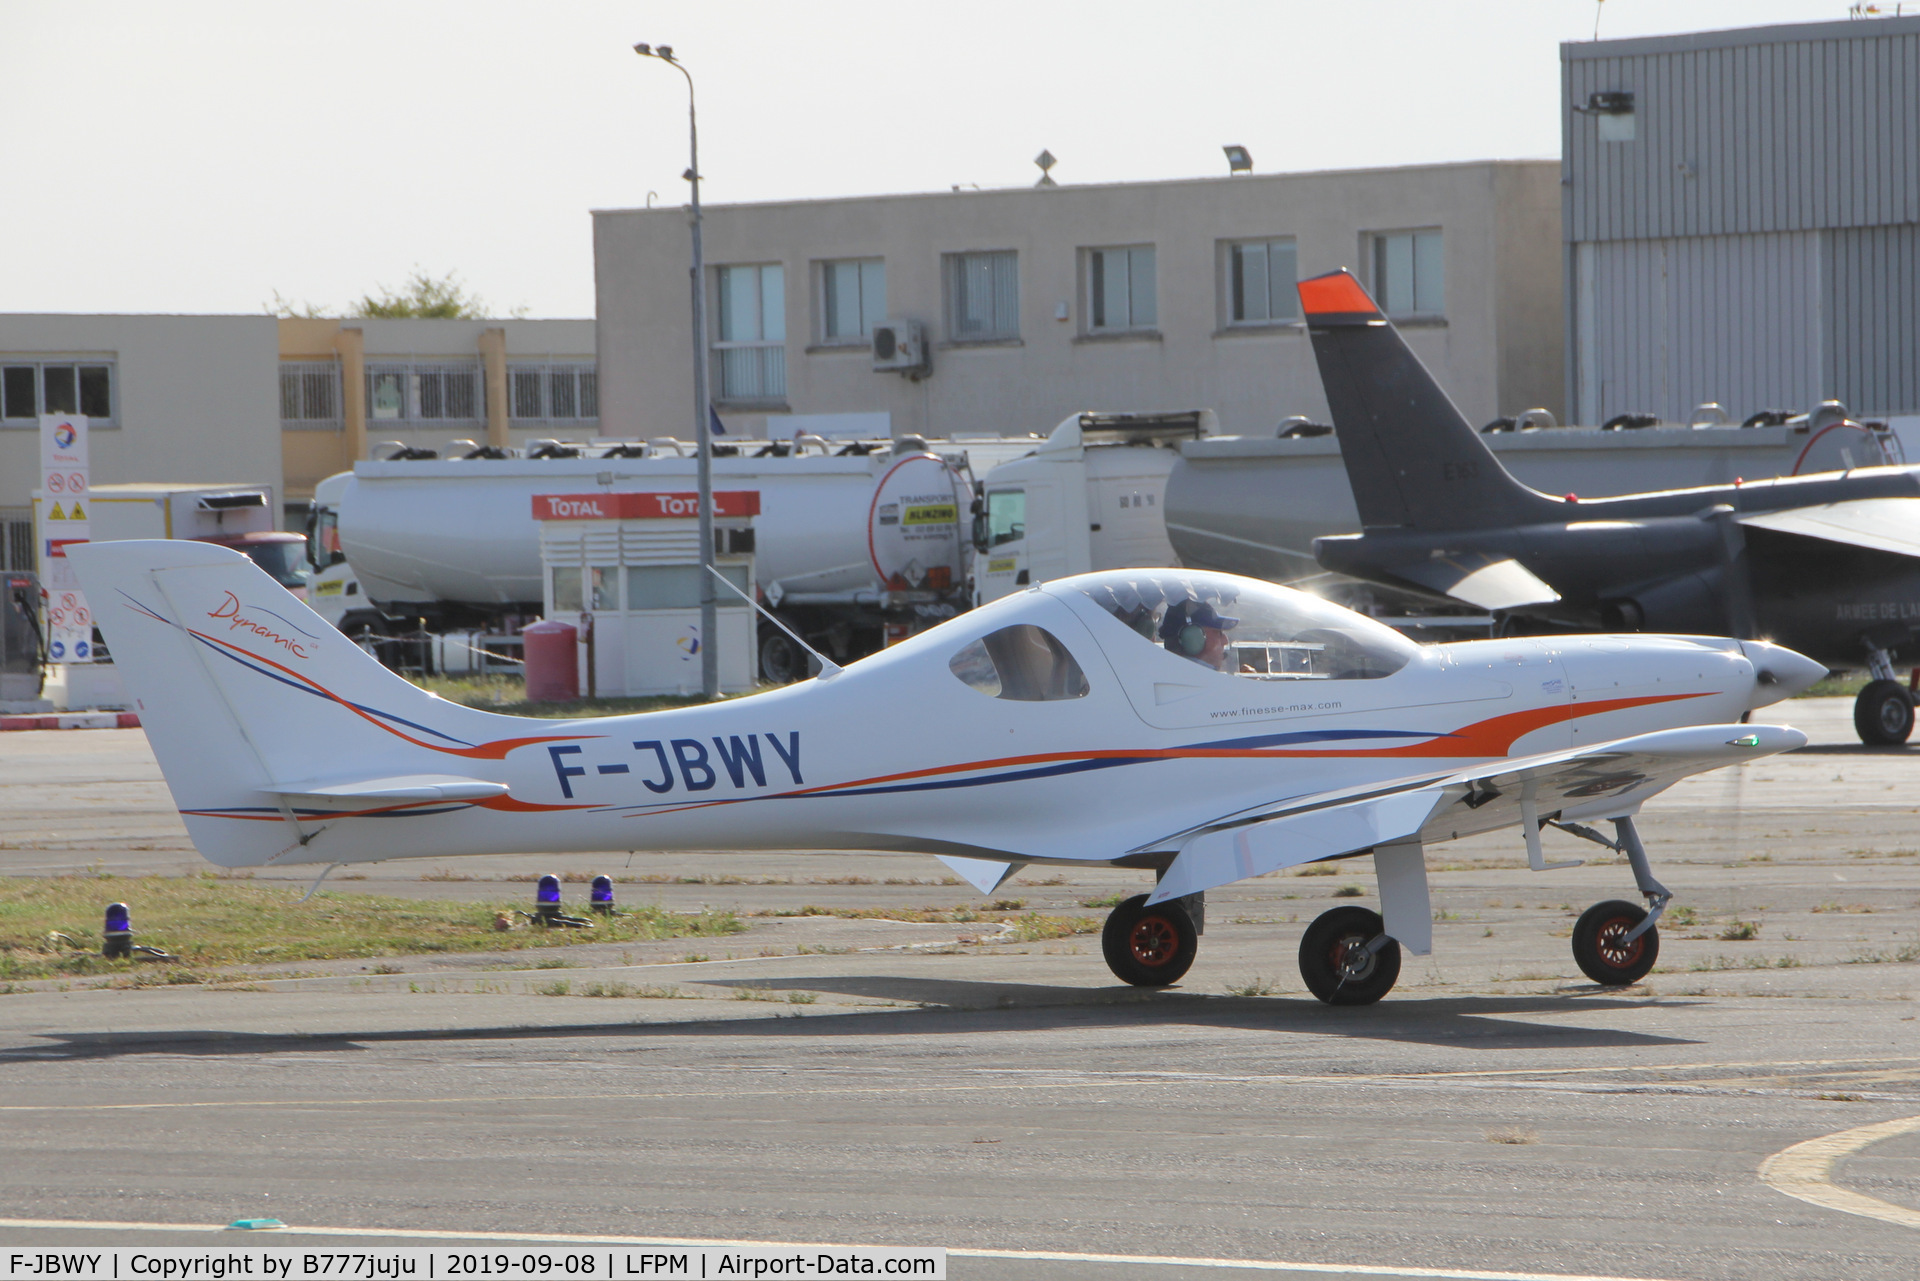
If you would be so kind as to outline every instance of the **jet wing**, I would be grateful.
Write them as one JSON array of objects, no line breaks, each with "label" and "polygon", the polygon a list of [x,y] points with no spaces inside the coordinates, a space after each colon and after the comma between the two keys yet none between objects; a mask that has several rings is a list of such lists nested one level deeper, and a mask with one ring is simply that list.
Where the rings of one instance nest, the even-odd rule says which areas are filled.
[{"label": "jet wing", "polygon": [[1444,595],[1489,611],[1559,601],[1560,594],[1512,558],[1496,558],[1481,552],[1464,554],[1388,567],[1392,574]]},{"label": "jet wing", "polygon": [[1742,525],[1909,556],[1920,556],[1920,498],[1883,497],[1858,499],[1784,510],[1740,515],[1737,519]]},{"label": "jet wing", "polygon": [[1154,903],[1309,862],[1348,855],[1399,842],[1433,842],[1553,817],[1568,821],[1631,815],[1648,798],[1689,775],[1803,746],[1807,736],[1789,727],[1736,725],[1673,729],[1568,751],[1493,762],[1452,774],[1420,776],[1359,795],[1349,792],[1295,798],[1186,834],[1178,853],[1148,901]]}]

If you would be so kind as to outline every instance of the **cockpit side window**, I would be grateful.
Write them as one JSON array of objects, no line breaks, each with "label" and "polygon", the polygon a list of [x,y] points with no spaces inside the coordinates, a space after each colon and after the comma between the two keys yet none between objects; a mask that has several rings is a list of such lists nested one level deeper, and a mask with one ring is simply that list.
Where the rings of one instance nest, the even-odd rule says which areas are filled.
[{"label": "cockpit side window", "polygon": [[1090,599],[1149,643],[1212,670],[1259,680],[1332,680],[1377,679],[1399,672],[1418,650],[1414,643],[1382,624],[1309,595],[1286,588],[1185,571],[1122,571],[1105,575],[1082,589]]},{"label": "cockpit side window", "polygon": [[1008,626],[971,642],[955,654],[948,665],[955,676],[974,689],[997,698],[1019,701],[1051,701],[1084,697],[1090,690],[1083,671],[1066,647],[1046,630],[1031,624]]}]

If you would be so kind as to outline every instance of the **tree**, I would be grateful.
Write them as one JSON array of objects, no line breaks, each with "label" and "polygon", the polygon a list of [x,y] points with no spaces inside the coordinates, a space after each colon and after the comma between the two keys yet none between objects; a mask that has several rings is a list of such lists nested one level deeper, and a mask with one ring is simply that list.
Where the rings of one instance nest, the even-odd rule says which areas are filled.
[{"label": "tree", "polygon": [[[491,315],[484,300],[468,290],[455,270],[436,278],[417,266],[402,287],[396,290],[383,285],[345,307],[344,318],[415,318],[480,319]],[[263,308],[268,314],[283,318],[335,319],[333,308],[285,298],[275,289],[272,301]],[[524,316],[526,309],[520,306],[509,313],[516,317]]]},{"label": "tree", "polygon": [[399,291],[380,285],[377,296],[367,293],[348,308],[349,316],[365,318],[418,318],[471,319],[484,318],[489,314],[484,300],[467,290],[456,272],[450,271],[443,277],[436,278],[417,266]]}]

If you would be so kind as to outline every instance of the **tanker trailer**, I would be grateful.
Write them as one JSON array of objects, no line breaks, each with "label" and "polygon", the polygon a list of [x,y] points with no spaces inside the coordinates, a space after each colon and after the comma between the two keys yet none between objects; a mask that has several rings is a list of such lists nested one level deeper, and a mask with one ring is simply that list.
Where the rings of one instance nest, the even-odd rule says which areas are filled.
[{"label": "tanker trailer", "polygon": [[[979,449],[995,456],[1033,446],[1031,441],[964,442],[937,451],[918,439],[807,446],[782,442],[721,446],[711,465],[715,490],[756,490],[761,498],[753,532],[757,595],[790,627],[837,661],[849,661],[959,612],[967,603],[961,522],[970,505],[969,455]],[[650,444],[597,442],[513,458],[403,456],[356,463],[353,472],[324,482],[316,493],[338,496],[338,509],[313,511],[317,562],[345,562],[366,602],[392,631],[514,630],[541,614],[543,595],[539,529],[531,511],[536,493],[696,492],[696,463],[691,446],[662,440]],[[806,675],[805,655],[779,630],[763,622],[758,640],[762,678],[779,683]]]}]

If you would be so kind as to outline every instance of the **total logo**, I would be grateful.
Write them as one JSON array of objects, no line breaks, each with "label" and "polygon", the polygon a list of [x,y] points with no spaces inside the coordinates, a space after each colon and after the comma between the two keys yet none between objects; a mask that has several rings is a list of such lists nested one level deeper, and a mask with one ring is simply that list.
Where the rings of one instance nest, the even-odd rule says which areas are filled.
[{"label": "total logo", "polygon": [[54,428],[53,439],[57,448],[64,450],[71,448],[77,439],[77,431],[71,423],[63,421]]},{"label": "total logo", "polygon": [[690,628],[675,641],[675,647],[682,662],[689,661],[699,654],[701,646],[697,629]]}]

